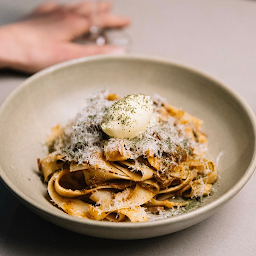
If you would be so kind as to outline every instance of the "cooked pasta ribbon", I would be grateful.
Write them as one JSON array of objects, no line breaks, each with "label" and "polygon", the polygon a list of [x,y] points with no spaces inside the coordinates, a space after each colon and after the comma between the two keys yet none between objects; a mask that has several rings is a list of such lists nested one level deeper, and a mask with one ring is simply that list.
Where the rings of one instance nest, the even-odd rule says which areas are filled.
[{"label": "cooked pasta ribbon", "polygon": [[110,94],[102,92],[89,98],[86,108],[76,118],[65,127],[58,125],[52,128],[52,132],[47,139],[47,145],[49,149],[49,155],[42,159],[38,159],[38,168],[48,185],[47,189],[52,202],[66,213],[73,216],[100,221],[124,222],[125,221],[136,222],[149,221],[148,211],[157,214],[171,208],[187,206],[191,199],[210,195],[212,191],[212,185],[218,178],[218,172],[214,163],[205,156],[207,145],[207,136],[201,130],[202,120],[187,113],[182,110],[168,104],[165,100],[158,96],[152,97],[153,103],[153,114],[151,122],[146,131],[142,132],[134,138],[127,139],[111,138],[101,130],[100,125],[104,117],[104,110],[120,98],[114,94]]}]

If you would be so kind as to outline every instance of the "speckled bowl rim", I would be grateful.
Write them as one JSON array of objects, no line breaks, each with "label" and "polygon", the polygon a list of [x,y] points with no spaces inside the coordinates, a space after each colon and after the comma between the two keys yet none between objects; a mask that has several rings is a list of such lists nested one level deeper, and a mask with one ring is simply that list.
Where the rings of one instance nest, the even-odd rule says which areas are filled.
[{"label": "speckled bowl rim", "polygon": [[[180,222],[187,221],[205,213],[210,212],[221,206],[228,201],[239,192],[251,177],[256,167],[256,141],[254,141],[254,149],[252,158],[249,166],[240,180],[229,190],[219,198],[208,204],[185,214],[147,222],[129,223],[104,222],[86,219],[75,218],[69,215],[63,215],[62,211],[54,213],[48,211],[37,202],[38,201],[33,200],[24,194],[21,190],[17,189],[10,179],[5,174],[0,165],[0,176],[3,182],[16,196],[31,207],[41,211],[47,215],[52,215],[60,219],[79,224],[104,228],[121,229],[137,229],[147,227],[159,227]],[[116,59],[121,60],[146,61],[174,66],[196,74],[215,83],[216,86],[222,89],[238,101],[242,108],[244,109],[248,116],[254,129],[254,136],[256,139],[256,119],[254,113],[244,100],[239,95],[222,83],[214,78],[198,70],[179,63],[156,57],[139,55],[128,55],[120,56],[105,55],[101,56],[86,57],[65,62],[47,68],[33,75],[27,79],[9,94],[0,107],[0,116],[5,110],[5,108],[19,92],[29,85],[35,80],[54,71],[68,66],[86,62],[101,60],[112,60]]]}]

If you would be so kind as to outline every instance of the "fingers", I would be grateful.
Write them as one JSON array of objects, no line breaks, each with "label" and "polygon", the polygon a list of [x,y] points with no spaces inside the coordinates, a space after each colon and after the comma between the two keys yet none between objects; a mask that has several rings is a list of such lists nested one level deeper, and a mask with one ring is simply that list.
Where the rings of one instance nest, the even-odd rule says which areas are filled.
[{"label": "fingers", "polygon": [[56,10],[61,7],[60,6],[57,2],[47,2],[34,9],[35,10],[31,13],[34,15],[45,13],[48,13]]},{"label": "fingers", "polygon": [[72,3],[67,5],[66,7],[71,11],[75,12],[80,15],[88,16],[93,13],[93,12],[98,14],[101,13],[106,13],[110,11],[112,3],[108,1],[99,1],[101,2],[93,1],[82,1],[84,2]]},{"label": "fingers", "polygon": [[[69,41],[79,37],[86,33],[88,33],[90,28],[92,25],[96,26],[100,28],[111,28],[115,27],[119,28],[127,26],[130,22],[128,18],[120,16],[110,14],[109,11],[111,7],[111,3],[108,1],[95,2],[89,1],[81,1],[83,2],[72,3],[61,5],[56,2],[48,2],[38,7],[26,20],[30,27],[34,27],[37,26],[38,32],[47,32],[47,34],[51,34],[54,39],[59,40]],[[96,2],[100,11],[93,15],[93,6],[95,3]]]},{"label": "fingers", "polygon": [[104,28],[115,28],[113,27],[119,28],[127,26],[130,24],[130,19],[126,17],[122,16],[115,15],[111,14],[104,14],[99,17],[100,26]]},{"label": "fingers", "polygon": [[89,31],[89,30],[92,25],[96,26],[100,28],[122,28],[128,26],[130,23],[130,19],[126,17],[111,14],[107,13],[105,13],[97,16],[92,19],[86,19],[82,16],[71,15],[65,24],[65,30],[69,30],[72,35],[72,39],[74,39],[81,36]]},{"label": "fingers", "polygon": [[54,1],[50,1],[41,5],[35,9],[32,13],[33,17],[35,15],[45,14],[56,11],[59,11],[74,12],[79,15],[89,16],[92,12],[99,13],[105,13],[110,11],[111,6],[111,2],[107,1],[99,1],[101,2],[93,1],[82,1],[74,3],[62,4],[60,4]]},{"label": "fingers", "polygon": [[54,19],[55,24],[51,29],[49,25],[48,31],[53,29],[57,32],[52,32],[53,36],[57,37],[57,35],[61,35],[59,37],[60,40],[72,40],[79,37],[88,32],[91,26],[94,25],[100,28],[121,28],[130,25],[130,19],[126,17],[114,15],[113,14],[105,13],[99,15],[93,19],[87,18],[81,15],[77,15],[76,13],[72,12],[67,12],[59,11],[55,13],[58,18],[58,25],[56,19]]}]

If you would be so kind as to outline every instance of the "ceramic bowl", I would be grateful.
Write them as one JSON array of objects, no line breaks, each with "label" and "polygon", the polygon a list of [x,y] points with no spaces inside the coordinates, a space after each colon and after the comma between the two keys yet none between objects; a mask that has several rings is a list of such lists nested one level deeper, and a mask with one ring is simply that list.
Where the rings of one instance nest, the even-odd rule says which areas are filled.
[{"label": "ceramic bowl", "polygon": [[[84,234],[99,237],[117,239],[138,239],[159,236],[178,231],[193,225],[205,219],[213,214],[233,197],[246,183],[252,174],[256,165],[255,156],[255,119],[254,115],[245,102],[227,87],[216,80],[196,70],[163,60],[152,58],[132,56],[117,57],[105,56],[78,59],[51,67],[34,75],[29,78],[10,94],[0,108],[0,173],[3,181],[30,209],[49,221],[70,230]],[[41,180],[37,167],[37,158],[43,158],[47,153],[44,143],[46,137],[50,132],[51,127],[59,123],[64,124],[83,108],[87,94],[98,89],[108,89],[112,92],[122,95],[137,93],[143,93],[149,95],[156,93],[166,98],[173,105],[181,108],[185,111],[204,120],[203,130],[208,134],[209,144],[208,155],[214,160],[219,159],[218,166],[220,178],[215,185],[215,193],[211,196],[198,208],[192,211],[178,216],[141,223],[120,223],[102,222],[69,216],[53,205],[48,199],[46,186]]]}]

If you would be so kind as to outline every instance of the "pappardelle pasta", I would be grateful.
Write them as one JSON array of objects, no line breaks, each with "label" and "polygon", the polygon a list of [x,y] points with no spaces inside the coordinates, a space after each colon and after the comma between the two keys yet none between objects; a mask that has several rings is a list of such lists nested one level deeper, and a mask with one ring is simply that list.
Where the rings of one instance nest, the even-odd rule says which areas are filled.
[{"label": "pappardelle pasta", "polygon": [[208,195],[212,192],[212,184],[218,179],[218,174],[215,164],[204,155],[207,149],[207,136],[200,130],[203,121],[167,103],[165,99],[157,95],[151,97],[139,94],[121,98],[115,94],[111,94],[106,91],[101,91],[90,95],[87,99],[85,108],[71,121],[65,127],[55,126],[47,139],[49,154],[43,159],[38,159],[38,167],[44,179],[48,184],[48,193],[53,203],[70,215],[99,221],[132,222],[148,221],[151,214],[158,214],[167,210],[186,207],[189,203],[189,199],[198,198]]}]

